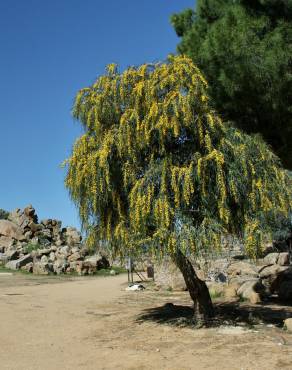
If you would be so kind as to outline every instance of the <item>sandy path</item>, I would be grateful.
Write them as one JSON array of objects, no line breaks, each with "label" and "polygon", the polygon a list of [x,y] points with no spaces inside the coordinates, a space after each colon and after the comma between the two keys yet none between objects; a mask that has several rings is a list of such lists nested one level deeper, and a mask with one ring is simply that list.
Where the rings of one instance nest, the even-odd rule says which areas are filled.
[{"label": "sandy path", "polygon": [[147,369],[183,370],[190,369],[241,370],[292,369],[292,336],[273,329],[261,331],[249,330],[237,333],[216,329],[195,330],[184,328],[178,328],[149,321],[139,323],[135,320],[144,309],[160,306],[167,302],[184,303],[188,302],[187,294],[161,293],[148,290],[141,292],[125,292],[123,284],[127,278],[123,275],[114,277],[77,279],[72,281],[60,281],[52,280],[47,284],[31,281],[17,277],[2,277],[0,281],[0,370],[29,370],[82,369],[86,370],[113,369]]},{"label": "sandy path", "polygon": [[[94,347],[85,341],[92,336],[99,324],[94,322],[91,312],[96,312],[97,307],[104,305],[110,306],[110,302],[122,294],[121,283],[125,282],[125,275],[116,277],[96,278],[64,282],[57,284],[36,285],[1,288],[0,295],[0,333],[1,337],[0,356],[0,368],[12,370],[23,369],[27,370],[34,369],[40,370],[61,368],[65,369],[92,368],[98,368],[93,364],[87,367],[87,359]],[[102,309],[100,318],[106,314]],[[107,331],[106,325],[101,329]]]}]

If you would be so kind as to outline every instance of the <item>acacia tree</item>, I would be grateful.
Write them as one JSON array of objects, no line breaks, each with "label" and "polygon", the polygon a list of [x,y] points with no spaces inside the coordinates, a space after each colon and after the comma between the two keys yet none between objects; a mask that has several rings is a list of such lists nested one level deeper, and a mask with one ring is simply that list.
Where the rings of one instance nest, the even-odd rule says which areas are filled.
[{"label": "acacia tree", "polygon": [[277,158],[259,137],[251,137],[223,123],[218,115],[210,109],[208,97],[206,93],[207,84],[198,69],[188,57],[169,57],[167,63],[132,67],[119,74],[116,65],[109,65],[106,74],[98,78],[92,86],[80,90],[75,101],[73,114],[83,125],[84,133],[75,143],[71,157],[67,161],[66,187],[78,208],[83,226],[88,232],[88,241],[99,240],[106,241],[113,251],[122,255],[144,252],[170,256],[181,271],[194,304],[195,319],[206,319],[213,316],[214,312],[206,284],[198,278],[188,257],[202,250],[220,248],[220,238],[223,233],[229,232],[245,237],[247,253],[256,256],[261,244],[261,233],[279,213],[286,214],[290,205],[290,200],[287,188],[288,179]]}]

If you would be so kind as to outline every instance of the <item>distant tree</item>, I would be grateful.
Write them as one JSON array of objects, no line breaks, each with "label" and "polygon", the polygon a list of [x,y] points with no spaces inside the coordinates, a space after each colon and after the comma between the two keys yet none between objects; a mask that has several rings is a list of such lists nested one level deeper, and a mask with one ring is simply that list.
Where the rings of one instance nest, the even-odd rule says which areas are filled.
[{"label": "distant tree", "polygon": [[78,208],[83,226],[89,231],[89,239],[105,240],[113,251],[125,255],[147,252],[160,256],[169,255],[181,271],[194,304],[196,320],[206,320],[214,314],[211,299],[205,283],[198,278],[189,260],[189,255],[221,248],[220,238],[223,233],[234,233],[245,238],[247,252],[254,257],[261,248],[261,232],[267,229],[278,214],[286,215],[291,204],[287,185],[288,178],[284,170],[279,167],[279,160],[259,137],[251,137],[223,123],[219,117],[210,107],[206,93],[207,85],[199,70],[188,57],[171,57],[165,64],[146,65],[137,68],[131,67],[122,73],[118,72],[115,65],[109,65],[106,74],[98,78],[92,86],[83,89],[77,94],[73,111],[74,117],[82,123],[85,132],[74,144],[72,155],[67,161],[66,186]]},{"label": "distant tree", "polygon": [[3,210],[5,209],[0,209],[0,219],[8,219],[9,213],[10,212]]},{"label": "distant tree", "polygon": [[204,75],[210,83],[209,92],[215,107],[224,119],[233,121],[239,127],[249,133],[261,133],[266,141],[270,144],[283,163],[288,168],[292,169],[292,18],[292,0],[196,0],[196,11],[188,9],[181,13],[173,15],[171,20],[177,34],[181,39],[178,48],[179,53],[190,56],[202,71]]}]

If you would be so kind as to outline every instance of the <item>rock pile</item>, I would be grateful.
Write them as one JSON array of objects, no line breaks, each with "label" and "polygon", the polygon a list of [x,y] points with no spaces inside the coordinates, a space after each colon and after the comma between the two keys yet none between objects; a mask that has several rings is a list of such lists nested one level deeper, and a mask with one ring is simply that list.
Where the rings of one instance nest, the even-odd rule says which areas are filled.
[{"label": "rock pile", "polygon": [[[225,259],[218,259],[211,262],[207,271],[196,268],[199,277],[206,280],[209,289],[213,295],[223,295],[227,298],[248,300],[252,303],[259,303],[267,299],[272,296],[277,296],[282,301],[288,302],[292,303],[292,264],[290,264],[290,256],[288,252],[281,252],[277,253],[268,253],[265,257],[254,262],[247,259],[239,260],[231,258],[229,261]],[[156,267],[156,284],[161,287],[168,288],[175,290],[186,290],[186,286],[182,276],[178,269],[169,260]]]},{"label": "rock pile", "polygon": [[38,218],[33,207],[30,205],[22,210],[17,209],[10,213],[7,220],[0,220],[0,263],[11,269],[22,269],[35,274],[45,274],[54,273],[56,274],[76,272],[81,275],[91,274],[102,268],[109,268],[109,261],[103,256],[99,255],[90,255],[90,252],[82,242],[82,237],[80,233],[76,228],[70,227],[62,228],[61,221],[53,219],[46,219],[38,222]]}]

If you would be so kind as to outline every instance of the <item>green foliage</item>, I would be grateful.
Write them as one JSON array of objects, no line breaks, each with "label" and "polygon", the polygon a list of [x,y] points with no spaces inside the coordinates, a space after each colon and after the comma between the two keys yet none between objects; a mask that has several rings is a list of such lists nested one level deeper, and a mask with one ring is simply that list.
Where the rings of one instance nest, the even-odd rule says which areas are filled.
[{"label": "green foliage", "polygon": [[179,53],[190,56],[202,71],[210,84],[210,93],[216,109],[225,119],[235,122],[237,126],[249,133],[261,133],[266,140],[280,157],[285,166],[292,169],[292,42],[292,0],[198,0],[195,12],[189,9],[179,14],[173,15],[171,21],[181,41],[178,47]]},{"label": "green foliage", "polygon": [[125,273],[128,271],[124,268],[116,266],[112,266],[111,268],[97,270],[94,274],[94,276],[109,276],[113,275],[111,273],[112,270],[115,271],[116,274]]},{"label": "green foliage", "polygon": [[285,241],[292,236],[292,213],[291,213],[287,216],[289,217],[280,217],[276,220],[276,224],[274,228],[275,232],[273,234],[273,240],[279,241]]},{"label": "green foliage", "polygon": [[66,187],[78,208],[83,226],[88,233],[88,241],[103,240],[115,251],[123,255],[147,250],[162,254],[175,252],[178,247],[187,255],[211,248],[220,248],[221,233],[233,233],[245,237],[247,251],[252,255],[256,255],[261,244],[262,230],[266,231],[279,214],[286,215],[291,205],[291,195],[288,191],[289,179],[285,171],[280,168],[278,159],[258,136],[249,136],[223,123],[218,115],[211,109],[206,91],[207,85],[199,70],[188,57],[170,57],[167,63],[141,66],[119,73],[115,65],[108,66],[107,73],[99,78],[93,85],[80,91],[75,100],[73,115],[83,124],[85,132],[74,144],[72,155],[67,161]]},{"label": "green foliage", "polygon": [[40,244],[36,243],[37,244],[31,243],[29,243],[25,245],[24,249],[24,253],[26,254],[30,253],[39,249],[42,249],[42,246]]},{"label": "green foliage", "polygon": [[7,220],[9,215],[9,212],[3,209],[0,209],[0,219],[2,219]]},{"label": "green foliage", "polygon": [[210,297],[213,299],[217,299],[222,297],[223,296],[223,292],[217,291],[216,289],[212,289],[212,288],[213,287],[209,288]]}]

